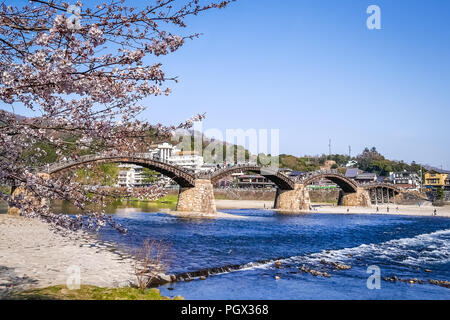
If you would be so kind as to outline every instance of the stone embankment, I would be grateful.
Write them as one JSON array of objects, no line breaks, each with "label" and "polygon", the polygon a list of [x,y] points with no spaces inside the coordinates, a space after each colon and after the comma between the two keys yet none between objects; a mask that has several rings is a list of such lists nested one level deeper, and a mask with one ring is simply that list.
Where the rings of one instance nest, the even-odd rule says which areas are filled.
[{"label": "stone embankment", "polygon": [[[258,189],[225,189],[215,188],[214,191],[215,198],[218,200],[255,200],[274,201],[276,194],[276,190]],[[326,203],[337,203],[339,195],[339,189],[324,189],[322,190],[309,190],[309,194],[311,202]]]}]

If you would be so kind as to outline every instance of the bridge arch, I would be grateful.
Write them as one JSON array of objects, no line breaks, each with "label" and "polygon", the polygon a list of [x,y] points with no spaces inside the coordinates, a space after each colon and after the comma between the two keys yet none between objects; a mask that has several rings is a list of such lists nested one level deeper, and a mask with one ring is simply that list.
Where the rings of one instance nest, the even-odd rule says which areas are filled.
[{"label": "bridge arch", "polygon": [[363,184],[362,187],[363,188],[367,190],[370,190],[380,188],[384,188],[389,189],[396,193],[396,194],[400,194],[406,191],[402,188],[398,187],[397,186],[393,184],[380,182],[381,183],[373,183]]},{"label": "bridge arch", "polygon": [[358,184],[354,181],[337,172],[318,172],[308,176],[304,177],[302,182],[306,186],[312,183],[317,180],[322,179],[327,179],[338,185],[342,190],[343,192],[348,193],[353,193],[357,192],[358,188]]},{"label": "bridge arch", "polygon": [[361,186],[368,192],[372,204],[388,204],[392,202],[395,203],[401,201],[406,191],[392,184],[381,182],[375,183],[369,183]]},{"label": "bridge arch", "polygon": [[284,190],[294,190],[295,186],[295,182],[291,179],[277,170],[269,167],[264,167],[248,165],[242,165],[240,166],[235,166],[223,169],[216,172],[211,175],[210,180],[213,185],[223,178],[230,175],[234,173],[243,172],[251,172],[259,174],[265,177],[274,183],[279,189]]},{"label": "bridge arch", "polygon": [[58,175],[70,170],[86,166],[87,165],[107,163],[126,163],[138,165],[158,172],[172,179],[182,187],[195,187],[195,175],[180,168],[166,163],[157,161],[149,158],[144,155],[127,155],[129,156],[120,155],[116,156],[90,155],[80,157],[76,160],[56,163],[46,168],[44,168],[40,171],[50,174],[50,176],[54,175]]}]

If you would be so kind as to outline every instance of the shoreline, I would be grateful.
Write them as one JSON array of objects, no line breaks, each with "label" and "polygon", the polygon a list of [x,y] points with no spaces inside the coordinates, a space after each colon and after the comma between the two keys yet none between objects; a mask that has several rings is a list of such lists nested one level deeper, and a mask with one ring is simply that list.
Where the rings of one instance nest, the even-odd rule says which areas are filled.
[{"label": "shoreline", "polygon": [[[428,203],[424,204],[420,207],[416,205],[389,205],[389,212],[387,212],[387,205],[378,205],[379,211],[375,211],[377,206],[373,205],[370,207],[349,207],[341,206],[325,203],[311,203],[313,210],[308,213],[351,214],[374,214],[397,215],[420,216],[432,216],[435,208],[437,212],[437,217],[450,217],[450,205],[446,205],[442,207],[435,207]],[[257,200],[216,200],[216,205],[218,209],[252,209],[273,210],[273,201]]]},{"label": "shoreline", "polygon": [[413,216],[425,216],[434,217],[434,210],[436,210],[436,217],[450,217],[450,206],[448,205],[441,207],[435,207],[430,204],[420,206],[414,205],[377,205],[379,206],[373,205],[370,207],[348,207],[332,205],[316,204],[312,204],[313,209],[310,213],[353,214],[369,214],[390,215]]},{"label": "shoreline", "polygon": [[217,210],[218,209],[268,209],[272,209],[273,205],[273,201],[271,199],[270,201],[266,200],[228,200],[216,199],[215,201]]},{"label": "shoreline", "polygon": [[86,232],[82,231],[64,231],[65,236],[51,229],[50,225],[39,220],[4,214],[0,214],[0,299],[8,296],[13,292],[59,285],[65,285],[79,272],[81,285],[115,288],[129,286],[137,281],[134,272],[134,259],[129,255],[118,251],[112,243],[102,242]]},{"label": "shoreline", "polygon": [[204,213],[188,212],[169,210],[162,209],[161,212],[175,217],[189,219],[218,219],[216,218],[223,219],[247,219],[249,218],[244,216],[233,214],[231,214],[223,212],[218,211],[215,213]]}]

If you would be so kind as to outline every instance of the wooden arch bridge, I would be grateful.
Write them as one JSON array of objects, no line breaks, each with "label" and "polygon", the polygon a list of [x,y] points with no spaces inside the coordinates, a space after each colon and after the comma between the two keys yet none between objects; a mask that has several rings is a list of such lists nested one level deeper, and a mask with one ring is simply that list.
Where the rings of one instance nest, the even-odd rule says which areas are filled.
[{"label": "wooden arch bridge", "polygon": [[198,175],[183,168],[152,159],[147,154],[113,155],[93,155],[83,156],[67,161],[55,163],[39,169],[38,171],[52,176],[57,176],[71,170],[87,166],[103,163],[126,163],[138,165],[158,172],[172,179],[181,186],[178,197],[177,211],[200,213],[216,213],[216,209],[213,190],[213,185],[223,178],[238,172],[252,172],[260,174],[274,183],[277,187],[277,191],[274,206],[278,210],[288,212],[309,212],[311,204],[307,186],[320,179],[328,179],[341,187],[338,204],[345,206],[368,206],[372,204],[385,203],[391,201],[398,201],[406,191],[391,184],[381,183],[359,184],[355,181],[339,173],[335,170],[321,171],[310,173],[298,179],[293,179],[283,174],[274,168],[251,165],[239,165],[223,168],[212,173]]}]

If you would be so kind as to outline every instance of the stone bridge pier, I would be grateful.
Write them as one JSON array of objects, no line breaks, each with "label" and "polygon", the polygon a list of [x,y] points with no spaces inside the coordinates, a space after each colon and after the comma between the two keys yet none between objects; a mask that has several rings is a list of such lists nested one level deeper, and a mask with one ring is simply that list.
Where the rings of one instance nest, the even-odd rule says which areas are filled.
[{"label": "stone bridge pier", "polygon": [[194,187],[181,187],[179,193],[178,198],[177,211],[183,212],[200,213],[207,213],[214,214],[216,213],[216,209],[213,186],[209,179],[196,179]]},{"label": "stone bridge pier", "polygon": [[[17,198],[27,199],[31,201],[34,205],[38,206],[39,205],[48,205],[49,203],[48,199],[45,199],[45,198],[40,201],[32,194],[26,191],[24,187],[20,186],[13,185],[11,188],[11,196],[13,200]],[[20,209],[16,207],[9,207],[7,213],[7,214],[14,215],[20,215]],[[49,179],[51,177],[46,173],[38,173],[37,175],[45,180]]]},{"label": "stone bridge pier", "polygon": [[290,212],[309,211],[311,203],[310,200],[309,193],[304,184],[295,184],[294,190],[283,190],[279,188],[277,190],[274,207],[276,209],[282,211]]},{"label": "stone bridge pier", "polygon": [[370,196],[368,191],[362,188],[358,187],[356,191],[357,192],[345,192],[341,190],[339,194],[338,205],[343,206],[357,206],[368,207],[371,205],[371,201]]}]

